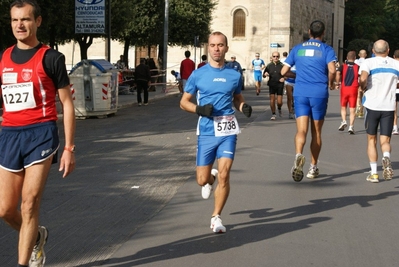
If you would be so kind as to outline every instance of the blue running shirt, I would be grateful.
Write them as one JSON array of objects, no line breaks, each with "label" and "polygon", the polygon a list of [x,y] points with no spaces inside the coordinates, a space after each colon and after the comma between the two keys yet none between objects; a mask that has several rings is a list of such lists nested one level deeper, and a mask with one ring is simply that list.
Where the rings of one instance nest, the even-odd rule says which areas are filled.
[{"label": "blue running shirt", "polygon": [[[184,89],[184,91],[192,95],[196,95],[198,105],[202,106],[208,104],[213,104],[213,109],[212,116],[231,115],[235,113],[232,99],[235,94],[241,94],[242,83],[241,74],[233,69],[224,67],[220,68],[214,68],[209,64],[206,65],[194,71],[190,76]],[[197,135],[215,135],[213,118],[200,116],[198,121],[197,130]]]},{"label": "blue running shirt", "polygon": [[265,65],[265,64],[263,60],[264,59],[254,59],[253,61],[252,59],[252,64],[254,67],[254,71],[260,71],[261,73],[262,69],[262,65],[266,66]]},{"label": "blue running shirt", "polygon": [[329,94],[328,89],[328,63],[336,61],[336,57],[335,52],[332,47],[316,39],[311,39],[294,47],[285,61],[284,64],[291,67],[295,65],[296,69],[295,89],[293,95],[298,96],[320,98],[327,98]]}]

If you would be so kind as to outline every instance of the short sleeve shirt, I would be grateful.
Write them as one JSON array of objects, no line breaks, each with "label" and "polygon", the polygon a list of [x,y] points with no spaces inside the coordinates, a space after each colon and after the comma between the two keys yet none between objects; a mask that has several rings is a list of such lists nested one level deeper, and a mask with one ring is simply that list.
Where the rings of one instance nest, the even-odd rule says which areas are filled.
[{"label": "short sleeve shirt", "polygon": [[396,87],[398,82],[399,70],[399,61],[393,59],[389,57],[382,57],[376,56],[376,57],[365,59],[360,68],[360,72],[364,71],[368,73],[367,85],[367,89],[364,94],[364,101],[363,105],[368,109],[382,111],[391,111],[395,110],[396,100]]},{"label": "short sleeve shirt", "polygon": [[329,94],[328,89],[328,63],[336,61],[336,55],[332,47],[316,39],[310,39],[310,40],[294,47],[285,61],[284,64],[290,66],[296,66],[296,72],[295,89],[293,95],[296,96],[323,98],[327,98]]},{"label": "short sleeve shirt", "polygon": [[213,117],[216,116],[231,115],[235,113],[233,106],[232,99],[235,94],[241,94],[242,82],[240,73],[232,69],[224,67],[222,68],[214,68],[209,64],[207,64],[201,68],[194,71],[189,78],[185,87],[184,91],[192,95],[196,95],[197,100],[197,104],[202,106],[208,104],[213,104],[213,108],[212,117],[204,117],[200,116],[197,127],[197,135],[215,135]]}]

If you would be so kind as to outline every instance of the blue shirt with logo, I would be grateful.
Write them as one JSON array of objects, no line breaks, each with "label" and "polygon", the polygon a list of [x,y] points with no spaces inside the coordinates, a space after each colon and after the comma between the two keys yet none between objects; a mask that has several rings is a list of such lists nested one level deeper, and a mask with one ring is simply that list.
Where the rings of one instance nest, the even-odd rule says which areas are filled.
[{"label": "blue shirt with logo", "polygon": [[215,68],[208,64],[206,65],[194,71],[190,76],[185,86],[184,91],[192,95],[196,95],[197,104],[201,106],[208,104],[213,104],[213,108],[212,117],[204,117],[200,116],[197,127],[197,133],[200,135],[215,135],[213,119],[214,116],[230,115],[235,113],[232,100],[235,94],[241,94],[242,82],[240,73],[225,66],[221,68]]},{"label": "blue shirt with logo", "polygon": [[291,67],[295,65],[296,69],[295,89],[293,95],[296,96],[323,98],[327,98],[329,94],[328,89],[328,63],[336,61],[336,54],[332,47],[316,39],[311,39],[294,47],[287,58],[284,63],[285,64]]}]

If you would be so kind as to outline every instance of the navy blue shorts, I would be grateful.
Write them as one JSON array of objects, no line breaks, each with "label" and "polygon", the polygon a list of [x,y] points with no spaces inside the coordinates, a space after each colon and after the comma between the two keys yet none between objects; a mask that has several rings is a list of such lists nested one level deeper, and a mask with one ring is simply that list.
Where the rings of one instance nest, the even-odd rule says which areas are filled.
[{"label": "navy blue shorts", "polygon": [[214,163],[215,159],[218,159],[222,157],[227,158],[234,160],[235,153],[237,140],[237,135],[232,135],[219,137],[213,136],[202,136],[198,136],[197,153],[197,160],[196,162],[197,166],[206,166]]},{"label": "navy blue shorts", "polygon": [[0,136],[0,167],[12,172],[19,172],[26,168],[38,163],[42,162],[54,155],[52,164],[57,162],[57,153],[59,146],[59,141],[58,128],[55,122],[47,122],[21,127],[3,127]]}]

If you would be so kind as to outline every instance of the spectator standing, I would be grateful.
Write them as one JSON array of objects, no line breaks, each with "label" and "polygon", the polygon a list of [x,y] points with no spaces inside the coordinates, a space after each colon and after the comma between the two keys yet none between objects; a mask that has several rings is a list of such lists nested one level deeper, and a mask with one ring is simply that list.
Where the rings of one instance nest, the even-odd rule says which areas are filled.
[{"label": "spectator standing", "polygon": [[120,59],[117,61],[116,66],[119,70],[123,70],[126,69],[126,65],[124,61],[124,56],[122,55],[120,55]]},{"label": "spectator standing", "polygon": [[231,61],[227,63],[227,67],[235,70],[241,74],[242,82],[242,90],[246,90],[245,89],[244,81],[243,70],[239,62],[237,61],[236,60],[236,56],[232,55],[234,56],[231,56]]},{"label": "spectator standing", "polygon": [[280,62],[283,63],[286,59],[288,55],[288,52],[283,52],[282,55],[281,59],[280,57]]},{"label": "spectator standing", "polygon": [[[234,114],[233,105],[238,110],[244,113],[247,117],[251,116],[252,109],[249,105],[245,103],[244,98],[241,93],[241,79],[240,74],[225,66],[225,55],[228,50],[227,37],[220,32],[214,32],[209,37],[208,42],[208,46],[210,54],[210,60],[208,64],[192,73],[184,89],[184,94],[181,99],[180,106],[185,111],[198,114],[199,116],[197,128],[197,166],[196,170],[197,176],[197,183],[202,187],[201,192],[203,199],[208,199],[213,191],[213,185],[217,179],[218,184],[215,189],[215,196],[214,208],[211,219],[210,227],[214,233],[222,233],[226,232],[226,227],[222,225],[221,214],[226,203],[230,190],[230,172],[233,162],[236,148],[237,136],[239,132],[239,126]],[[212,169],[214,162],[217,158],[218,169]],[[197,96],[197,104],[194,104],[191,100],[193,96]]]},{"label": "spectator standing", "polygon": [[374,57],[366,59],[360,66],[360,85],[364,93],[364,101],[363,105],[366,109],[365,121],[367,136],[367,152],[369,159],[371,171],[366,180],[373,183],[379,183],[379,178],[377,168],[377,161],[378,157],[377,146],[377,138],[378,128],[380,133],[379,140],[381,151],[383,155],[382,162],[383,176],[385,180],[391,180],[393,176],[393,171],[390,158],[391,150],[390,142],[392,131],[396,101],[395,95],[398,82],[399,70],[399,61],[393,59],[388,57],[389,51],[389,46],[387,42],[383,40],[379,40],[374,43],[373,48]]},{"label": "spectator standing", "polygon": [[[399,133],[397,123],[398,118],[397,114],[397,110],[399,99],[399,86],[398,84],[396,91],[396,101],[394,117],[394,124],[392,134],[395,135],[399,135]],[[395,60],[399,60],[399,50],[395,50],[393,56],[393,57]]]},{"label": "spectator standing", "polygon": [[180,73],[173,70],[172,69],[171,73],[175,78],[175,80],[178,86],[179,91],[182,91],[182,85]]},{"label": "spectator standing", "polygon": [[287,98],[287,105],[289,112],[289,119],[295,119],[294,108],[293,93],[295,85],[295,80],[296,70],[295,65],[291,67],[290,71],[292,72],[294,76],[292,77],[287,77],[285,83]]},{"label": "spectator standing", "polygon": [[268,84],[269,88],[270,102],[271,113],[272,112],[271,120],[276,120],[276,94],[277,96],[277,105],[279,116],[282,117],[282,110],[281,110],[283,103],[282,98],[284,90],[284,84],[285,80],[281,73],[283,65],[279,60],[280,56],[279,52],[276,51],[272,53],[272,62],[269,63],[264,70],[263,77],[269,77]]},{"label": "spectator standing", "polygon": [[[355,112],[356,116],[360,118],[364,117],[363,107],[362,100],[363,96],[363,92],[359,86],[358,92],[357,103],[356,111]],[[359,58],[355,60],[355,64],[359,65],[360,67],[362,63],[363,63],[367,56],[367,51],[363,49],[361,50],[360,50],[358,54]],[[360,76],[360,73],[359,74]]]},{"label": "spectator standing", "polygon": [[197,68],[200,68],[206,64],[207,64],[207,55],[203,55],[201,56],[202,62],[198,64]]},{"label": "spectator standing", "polygon": [[234,56],[231,56],[231,61],[227,63],[227,67],[235,70],[241,74],[242,76],[243,72],[242,68],[239,62],[237,61],[236,60],[236,56],[232,55]]},{"label": "spectator standing", "polygon": [[347,107],[349,104],[349,125],[348,134],[355,134],[354,127],[356,106],[359,84],[359,65],[355,64],[354,62],[356,58],[356,51],[348,51],[346,63],[343,64],[338,68],[336,76],[336,89],[340,89],[340,100],[341,108],[340,112],[342,121],[338,129],[339,131],[343,131],[347,126],[346,117],[347,111]]},{"label": "spectator standing", "polygon": [[[57,124],[56,95],[61,102],[65,140],[65,145],[62,150],[59,171],[63,172],[63,178],[67,177],[75,168],[75,147],[74,143],[75,125],[75,115],[69,79],[66,69],[64,55],[41,43],[37,38],[37,31],[42,22],[40,7],[35,0],[15,0],[10,5],[11,27],[17,43],[0,54],[1,88],[3,99],[3,114],[2,129],[0,135],[0,215],[7,224],[19,232],[18,249],[18,267],[35,267],[44,266],[46,256],[44,249],[49,233],[46,227],[39,225],[40,206],[46,182],[51,165],[57,162],[57,155],[60,144]],[[26,96],[25,101],[8,101],[12,99],[17,99],[18,95]]]},{"label": "spectator standing", "polygon": [[153,58],[149,58],[147,63],[149,67],[151,75],[150,88],[149,86],[148,91],[149,91],[153,92],[157,90],[156,89],[155,83],[157,83],[158,77],[158,68],[156,64],[154,59]]},{"label": "spectator standing", "polygon": [[148,89],[150,85],[151,81],[151,76],[150,67],[146,64],[146,60],[143,58],[140,59],[140,64],[136,66],[134,74],[137,87],[137,98],[138,106],[142,106],[142,101],[141,92],[143,92],[144,100],[144,105],[148,105]]},{"label": "spectator standing", "polygon": [[[180,73],[182,81],[182,90],[184,90],[185,86],[186,83],[191,74],[195,69],[195,62],[190,59],[191,53],[190,51],[185,51],[185,59],[181,62],[180,67]],[[179,92],[182,94],[183,92],[184,91]]]},{"label": "spectator standing", "polygon": [[332,47],[324,43],[323,39],[325,32],[325,26],[323,22],[316,20],[310,24],[309,31],[310,40],[296,46],[292,50],[285,61],[281,74],[286,75],[292,66],[296,65],[296,72],[295,89],[293,95],[294,99],[297,130],[295,137],[295,148],[296,154],[294,164],[291,170],[292,178],[297,182],[301,181],[303,177],[303,167],[305,163],[305,158],[302,153],[306,140],[307,133],[310,125],[311,133],[311,142],[310,146],[311,158],[311,162],[307,177],[311,179],[316,178],[319,174],[319,170],[317,164],[322,144],[321,132],[326,113],[329,94],[328,89],[333,88],[335,79],[336,70],[335,66],[336,56]]},{"label": "spectator standing", "polygon": [[265,63],[262,58],[261,60],[260,58],[260,54],[258,53],[255,54],[255,59],[252,60],[252,68],[254,72],[254,76],[256,92],[256,96],[260,94],[262,78],[262,71],[265,67]]}]

